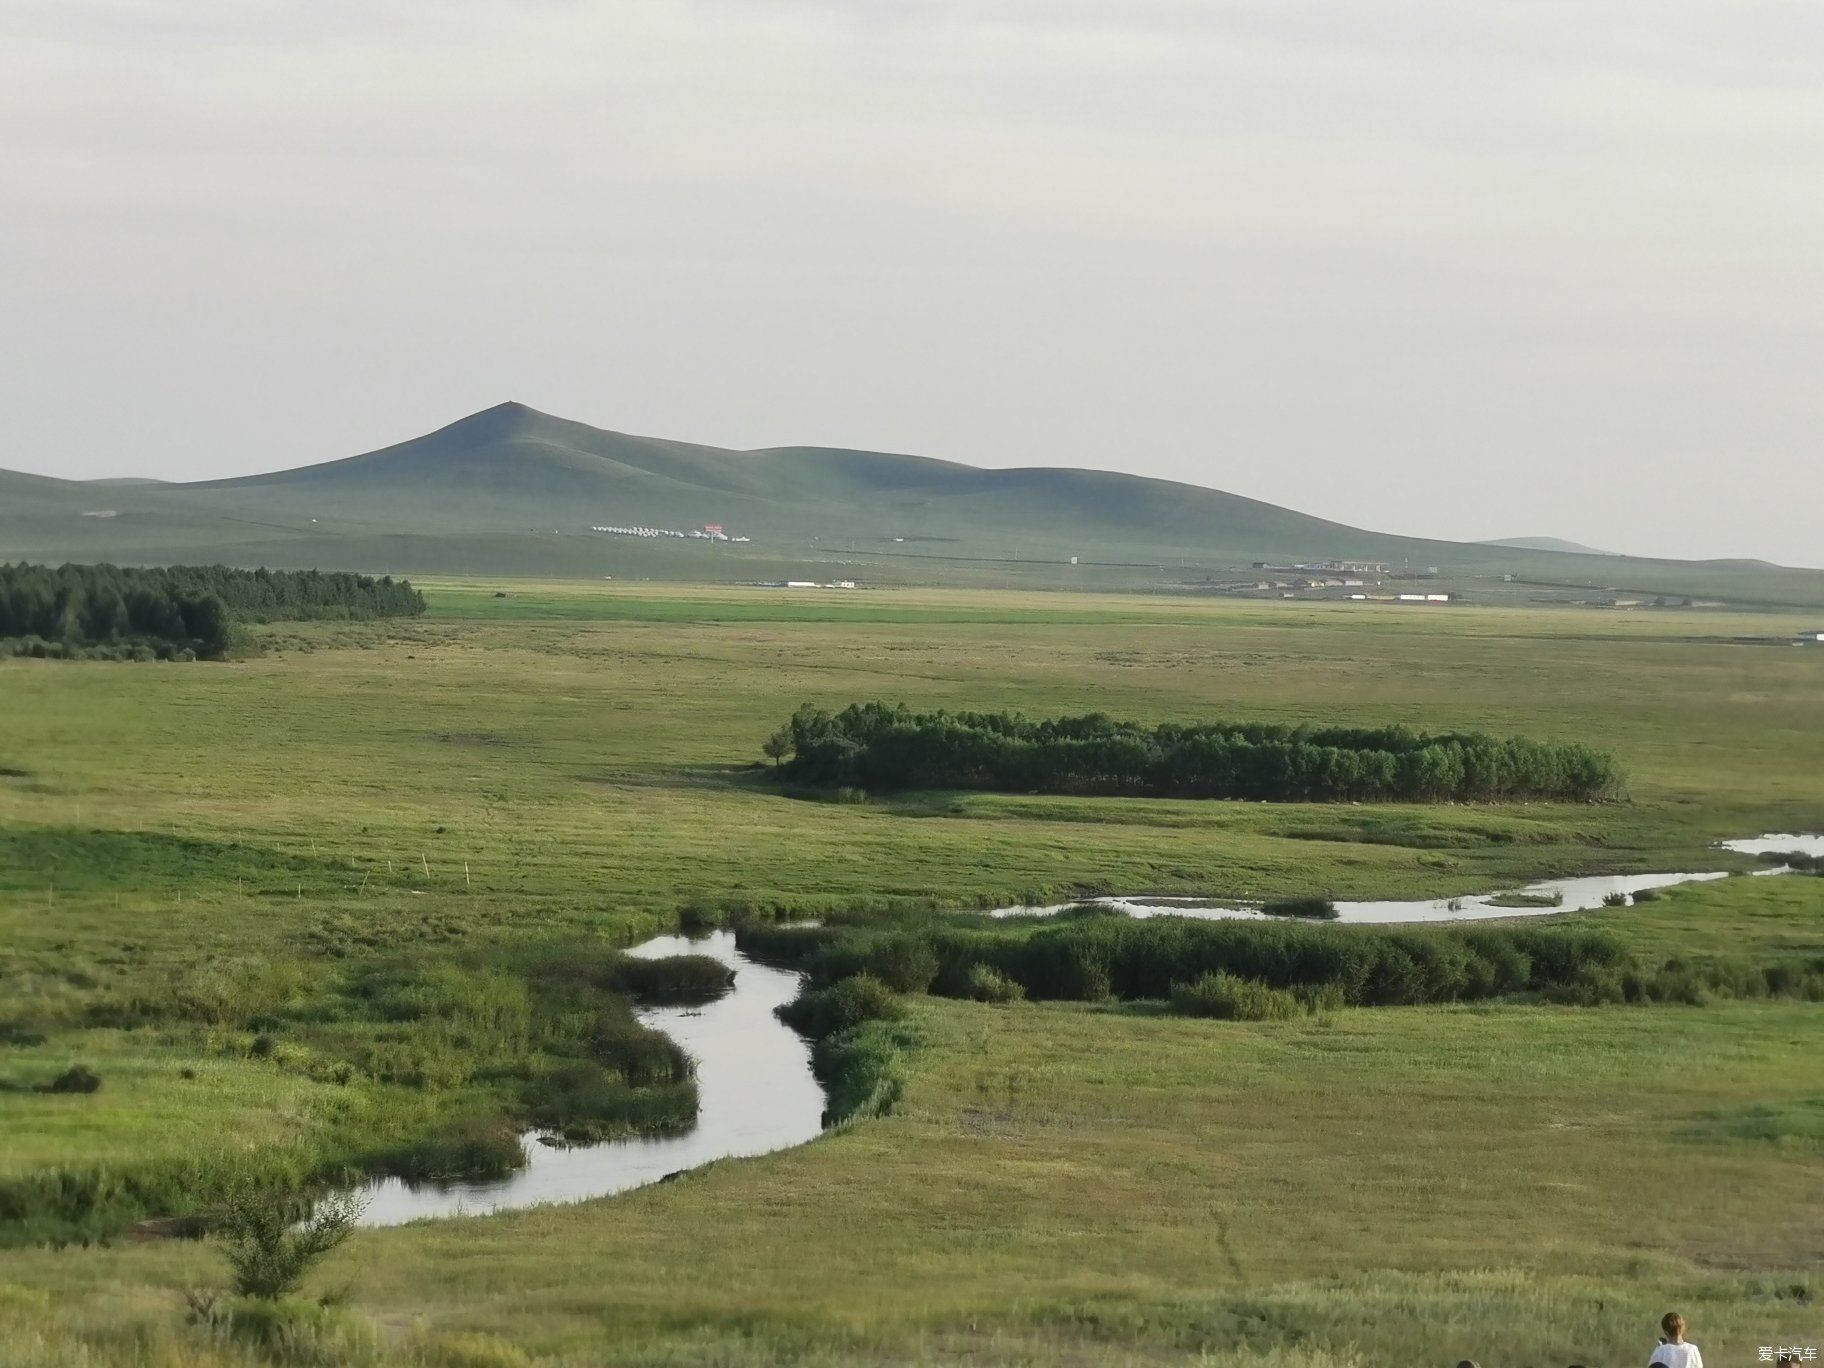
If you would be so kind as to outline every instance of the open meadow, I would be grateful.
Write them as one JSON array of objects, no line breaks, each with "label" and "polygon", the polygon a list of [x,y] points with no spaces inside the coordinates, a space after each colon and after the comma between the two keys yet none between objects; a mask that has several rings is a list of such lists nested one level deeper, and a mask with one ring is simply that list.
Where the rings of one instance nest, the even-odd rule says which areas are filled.
[{"label": "open meadow", "polygon": [[[1824,964],[1824,879],[1735,877],[1555,920],[1605,930],[1642,962],[1712,984],[1675,1002],[1574,1004],[1521,994],[1420,1006],[1339,1006],[1270,1022],[1188,1019],[1153,1001],[906,1001],[902,1097],[797,1149],[584,1204],[359,1232],[307,1289],[347,1293],[296,1337],[259,1344],[188,1324],[182,1290],[224,1280],[209,1242],[124,1237],[138,1220],[201,1211],[237,1180],[306,1182],[340,1166],[419,1173],[549,1101],[581,1030],[540,992],[556,965],[676,928],[803,917],[939,913],[1133,892],[1238,898],[1450,898],[1562,875],[1758,868],[1711,843],[1764,832],[1824,832],[1824,650],[1753,644],[1808,620],[1708,612],[1392,606],[941,590],[835,592],[430,580],[423,619],[258,627],[258,651],[222,663],[0,662],[0,1363],[28,1368],[209,1368],[280,1361],[470,1368],[675,1363],[1177,1363],[1322,1368],[1643,1362],[1660,1312],[1678,1305],[1714,1363],[1753,1362],[1760,1344],[1824,1343],[1824,1008],[1803,996],[1718,989],[1767,964]],[[1628,800],[1602,804],[1293,804],[956,792],[793,794],[772,781],[761,743],[803,702],[829,708],[876,698],[930,708],[1109,714],[1144,722],[1402,723],[1591,744],[1619,758]],[[37,1091],[75,1063],[100,1075],[97,1092]],[[621,1094],[595,1120],[662,1125]]]}]

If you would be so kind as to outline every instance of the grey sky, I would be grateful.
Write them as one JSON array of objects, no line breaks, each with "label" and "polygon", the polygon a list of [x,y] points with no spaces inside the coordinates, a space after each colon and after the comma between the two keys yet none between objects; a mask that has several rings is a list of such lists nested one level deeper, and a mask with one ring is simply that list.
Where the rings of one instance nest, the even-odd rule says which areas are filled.
[{"label": "grey sky", "polygon": [[812,442],[914,451],[987,465],[1084,464],[1192,480],[1384,530],[1468,538],[1545,532],[1646,554],[1753,555],[1824,566],[1824,10],[1813,0],[611,0],[0,0],[0,465],[57,474],[204,477],[331,459],[407,437],[508,397],[604,427],[739,446]]}]

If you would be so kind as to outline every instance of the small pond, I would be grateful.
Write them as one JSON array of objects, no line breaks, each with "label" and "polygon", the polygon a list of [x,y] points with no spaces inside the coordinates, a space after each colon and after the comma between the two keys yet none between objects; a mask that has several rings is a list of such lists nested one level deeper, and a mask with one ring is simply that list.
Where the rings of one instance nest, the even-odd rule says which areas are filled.
[{"label": "small pond", "polygon": [[796,996],[800,975],[755,962],[736,949],[732,932],[720,931],[701,938],[662,936],[629,949],[628,954],[649,958],[689,954],[711,955],[736,969],[734,986],[722,999],[701,1007],[647,1009],[639,1020],[670,1035],[695,1059],[700,1102],[697,1123],[689,1132],[571,1147],[549,1146],[531,1132],[521,1137],[529,1159],[525,1168],[502,1180],[444,1185],[410,1185],[396,1178],[374,1180],[362,1190],[367,1203],[359,1222],[366,1226],[390,1226],[424,1218],[472,1215],[549,1203],[577,1201],[630,1190],[721,1158],[758,1155],[804,1143],[818,1135],[827,1098],[811,1072],[809,1044],[775,1017],[774,1009]]},{"label": "small pond", "polygon": [[[1395,924],[1451,922],[1544,915],[1589,910],[1604,906],[1604,898],[1729,877],[1726,871],[1576,877],[1541,881],[1518,888],[1448,899],[1337,901],[1338,922]],[[994,909],[989,915],[1000,917],[1055,915],[1073,906],[1105,907],[1138,918],[1169,916],[1209,920],[1232,919],[1280,919],[1244,902],[1180,897],[1137,895],[1093,898],[1049,906],[1016,906]],[[1761,836],[1719,842],[1719,848],[1746,855],[1794,852],[1824,856],[1824,835],[1769,833]],[[1770,866],[1757,873],[1778,875],[1786,870]],[[1533,905],[1504,905],[1525,898]]]}]

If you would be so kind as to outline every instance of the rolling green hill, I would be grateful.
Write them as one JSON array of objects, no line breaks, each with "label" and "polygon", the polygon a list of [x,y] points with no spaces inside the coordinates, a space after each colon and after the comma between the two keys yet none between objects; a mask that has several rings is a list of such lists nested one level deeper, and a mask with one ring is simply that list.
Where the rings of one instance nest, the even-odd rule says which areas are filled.
[{"label": "rolling green hill", "polygon": [[[0,559],[111,561],[127,564],[195,562],[428,573],[733,580],[783,577],[864,578],[877,583],[931,582],[1204,587],[1257,577],[1249,566],[1341,559],[1384,562],[1397,574],[1437,567],[1442,577],[1506,585],[1499,594],[1608,592],[1692,595],[1771,605],[1824,606],[1824,573],[1718,563],[1673,562],[1397,537],[1343,525],[1213,489],[1104,471],[1040,468],[990,470],[916,456],[813,447],[736,451],[605,431],[508,402],[393,447],[295,470],[189,484],[123,480],[78,482],[0,471]],[[688,531],[714,522],[751,541],[738,544],[602,536],[593,525],[629,525]]]}]

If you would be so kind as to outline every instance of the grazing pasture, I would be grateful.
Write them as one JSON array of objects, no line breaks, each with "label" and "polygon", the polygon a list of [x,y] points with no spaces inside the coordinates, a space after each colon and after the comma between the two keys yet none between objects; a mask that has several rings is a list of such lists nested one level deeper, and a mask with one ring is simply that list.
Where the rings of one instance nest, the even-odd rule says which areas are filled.
[{"label": "grazing pasture", "polygon": [[[834,595],[674,587],[417,581],[430,605],[422,619],[259,626],[260,654],[223,663],[0,662],[0,1247],[0,1361],[44,1368],[292,1362],[441,1365],[853,1362],[1166,1363],[1335,1368],[1473,1358],[1542,1365],[1644,1358],[1658,1314],[1675,1304],[1719,1363],[1813,1335],[1824,1286],[1820,1006],[1741,990],[1745,971],[1824,960],[1824,880],[1708,849],[1720,837],[1824,830],[1824,654],[1737,643],[1786,624],[1710,613],[1425,609],[918,590]],[[332,1167],[483,1164],[504,1121],[664,1127],[689,1087],[663,1051],[627,1031],[627,1003],[715,993],[709,966],[626,970],[615,949],[672,927],[812,915],[923,926],[941,911],[1134,892],[1274,900],[1453,897],[1566,874],[1739,868],[1743,875],[1563,919],[1656,970],[1684,961],[1694,989],[1677,1000],[1569,1005],[1526,991],[1420,1005],[1286,1004],[1189,972],[1182,1000],[1030,1001],[1016,974],[975,962],[947,995],[898,994],[891,1019],[827,1039],[878,1071],[848,1126],[805,1147],[594,1203],[357,1234],[305,1288],[347,1299],[273,1311],[285,1324],[188,1314],[181,1290],[225,1281],[210,1244],[113,1238],[131,1219],[204,1210],[236,1181],[301,1182]],[[1145,723],[1387,724],[1599,745],[1625,770],[1626,803],[1304,804],[970,792],[782,793],[760,748],[782,716],[860,697],[953,711],[1100,712]],[[75,1064],[99,1078],[95,1092],[47,1090]]]}]

